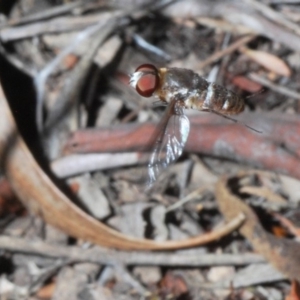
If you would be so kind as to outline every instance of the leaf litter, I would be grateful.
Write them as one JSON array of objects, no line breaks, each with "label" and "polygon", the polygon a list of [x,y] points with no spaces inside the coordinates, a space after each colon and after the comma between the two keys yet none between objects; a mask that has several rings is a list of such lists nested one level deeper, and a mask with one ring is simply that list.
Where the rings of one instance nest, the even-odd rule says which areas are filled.
[{"label": "leaf litter", "polygon": [[[117,1],[112,4],[98,1],[74,2],[24,1],[7,11],[0,30],[1,54],[7,62],[1,76],[6,99],[2,95],[0,132],[3,163],[3,178],[11,187],[1,186],[1,210],[7,213],[0,218],[3,236],[1,240],[1,297],[30,297],[36,299],[156,299],[297,299],[299,244],[297,240],[299,201],[299,109],[298,62],[294,59],[300,48],[299,26],[297,22],[298,4],[294,4],[293,21],[289,4],[252,1],[199,1],[171,2],[166,5],[160,1],[128,2],[129,9]],[[238,117],[240,123],[235,124],[220,117],[198,112],[187,112],[191,121],[191,134],[184,153],[176,164],[167,169],[150,192],[144,189],[147,159],[142,155],[164,109],[138,98],[127,85],[128,76],[142,63],[151,63],[158,66],[187,67],[207,78],[211,78],[242,96],[246,103],[246,112]],[[36,107],[21,74],[26,73],[35,89]],[[8,202],[13,196],[6,191],[11,188],[28,210]],[[10,103],[21,134],[16,129],[5,100]],[[12,85],[8,70],[13,68],[19,79]],[[242,123],[261,130],[262,134],[251,133]],[[28,280],[22,287],[17,279],[25,272]],[[21,265],[16,259],[20,250],[27,259]],[[199,260],[211,254],[206,265]],[[187,247],[195,247],[195,255],[190,250],[178,250]],[[104,258],[110,252],[109,259],[99,259],[98,250]],[[104,276],[109,267],[113,271],[110,276]],[[172,249],[169,253],[152,251]],[[30,222],[32,213],[39,216]],[[50,255],[53,268],[48,269]],[[59,228],[51,231],[51,224]],[[166,255],[157,263],[159,255]],[[22,251],[16,247],[22,242]]]}]

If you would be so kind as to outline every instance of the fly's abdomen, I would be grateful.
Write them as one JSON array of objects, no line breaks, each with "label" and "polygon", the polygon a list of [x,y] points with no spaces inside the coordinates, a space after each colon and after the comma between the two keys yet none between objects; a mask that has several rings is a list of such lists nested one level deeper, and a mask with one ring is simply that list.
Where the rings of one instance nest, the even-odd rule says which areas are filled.
[{"label": "fly's abdomen", "polygon": [[198,97],[193,97],[191,105],[190,104],[191,108],[195,108],[199,110],[214,111],[223,114],[231,115],[232,114],[238,114],[244,110],[244,103],[243,99],[233,92],[227,89],[226,88],[215,83],[209,83],[205,91],[201,90],[198,91]]}]

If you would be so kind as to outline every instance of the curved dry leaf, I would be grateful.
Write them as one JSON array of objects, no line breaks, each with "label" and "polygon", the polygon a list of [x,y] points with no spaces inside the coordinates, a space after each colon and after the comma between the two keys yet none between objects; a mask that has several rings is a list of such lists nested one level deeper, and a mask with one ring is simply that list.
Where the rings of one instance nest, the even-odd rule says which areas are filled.
[{"label": "curved dry leaf", "polygon": [[245,186],[240,189],[240,192],[245,193],[246,193],[260,197],[262,197],[266,199],[270,202],[271,202],[284,205],[286,203],[285,199],[281,196],[277,194],[268,188],[266,187],[257,187],[249,186]]},{"label": "curved dry leaf", "polygon": [[239,229],[239,231],[244,237],[248,239],[255,251],[256,251],[262,255],[278,270],[284,274],[290,279],[300,280],[300,271],[299,267],[300,263],[300,244],[293,240],[282,238],[278,238],[268,232],[264,229],[255,213],[232,189],[232,187],[237,186],[237,182],[245,176],[254,173],[251,171],[249,172],[243,172],[242,174],[235,176],[224,177],[218,181],[216,188],[216,196],[219,207],[226,220],[228,221],[232,218],[242,213],[246,216],[246,220]]},{"label": "curved dry leaf", "polygon": [[45,221],[54,226],[59,228],[71,236],[89,241],[98,245],[126,250],[149,250],[154,249],[158,250],[175,249],[186,247],[191,247],[210,242],[216,240],[225,235],[230,233],[240,225],[244,218],[240,215],[232,221],[219,229],[202,235],[196,236],[180,241],[173,241],[159,242],[151,240],[134,238],[122,234],[91,217],[78,207],[59,189],[45,172],[40,167],[35,160],[19,133],[1,87],[0,88],[0,150],[1,164],[4,168],[6,176],[17,196],[31,212],[42,217]]},{"label": "curved dry leaf", "polygon": [[291,75],[291,70],[288,66],[283,60],[276,56],[267,52],[254,50],[245,47],[241,47],[239,50],[244,54],[257,63],[261,65],[265,68],[275,73],[283,76],[290,77]]}]

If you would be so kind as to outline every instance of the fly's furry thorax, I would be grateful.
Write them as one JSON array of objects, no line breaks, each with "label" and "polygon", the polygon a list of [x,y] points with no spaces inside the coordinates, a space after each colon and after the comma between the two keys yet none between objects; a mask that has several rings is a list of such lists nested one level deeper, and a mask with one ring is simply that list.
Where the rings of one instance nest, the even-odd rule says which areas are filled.
[{"label": "fly's furry thorax", "polygon": [[159,80],[159,84],[154,94],[159,99],[164,102],[169,103],[175,99],[177,100],[181,100],[186,97],[188,92],[187,88],[183,85],[183,86],[180,85],[180,81],[179,83],[175,77],[174,81],[173,71],[176,69],[174,68],[159,68],[158,71]]}]

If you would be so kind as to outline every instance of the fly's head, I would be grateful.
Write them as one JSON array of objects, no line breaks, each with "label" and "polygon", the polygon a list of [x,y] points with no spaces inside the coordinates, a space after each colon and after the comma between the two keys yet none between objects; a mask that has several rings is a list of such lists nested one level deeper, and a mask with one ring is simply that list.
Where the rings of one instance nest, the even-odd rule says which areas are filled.
[{"label": "fly's head", "polygon": [[169,103],[171,100],[173,95],[170,92],[169,87],[165,84],[165,80],[168,69],[164,68],[157,68],[151,64],[143,64],[138,67],[134,73],[130,75],[130,79],[129,83],[138,93],[140,95],[144,97],[151,97],[153,96],[160,99],[162,102]]},{"label": "fly's head", "polygon": [[148,97],[155,96],[156,92],[160,85],[160,78],[158,69],[153,65],[151,64],[143,64],[138,67],[133,74],[130,75],[130,85],[134,88],[135,88],[138,93],[139,94],[144,97]]},{"label": "fly's head", "polygon": [[172,102],[174,100],[179,100],[181,103],[186,98],[188,94],[188,90],[184,84],[182,87],[181,81],[184,74],[181,74],[180,69],[172,68],[157,68],[151,64],[143,64],[138,67],[133,74],[130,75],[130,84],[141,96],[145,97],[149,97],[154,96],[159,99],[163,102],[168,103]]}]

